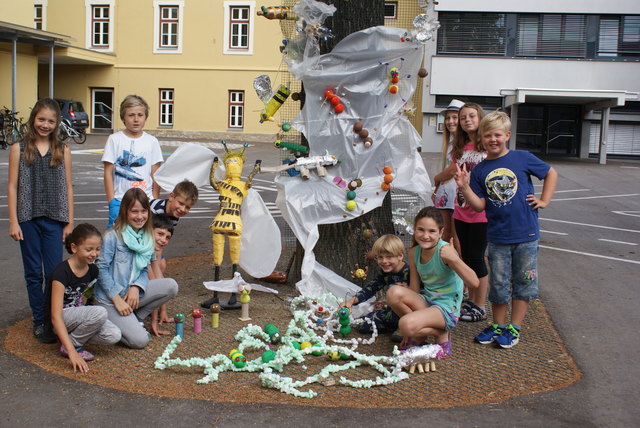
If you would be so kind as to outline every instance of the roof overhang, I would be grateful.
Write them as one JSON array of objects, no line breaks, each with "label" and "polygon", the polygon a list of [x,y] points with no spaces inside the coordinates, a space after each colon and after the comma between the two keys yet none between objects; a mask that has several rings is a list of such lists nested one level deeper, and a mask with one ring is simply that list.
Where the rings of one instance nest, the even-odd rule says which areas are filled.
[{"label": "roof overhang", "polygon": [[628,100],[638,100],[638,92],[631,92],[623,90],[601,90],[557,89],[521,88],[515,89],[501,89],[500,93],[505,99],[505,108],[514,104],[530,103],[551,104],[563,104],[584,105],[587,110],[591,110],[609,107],[616,107],[623,106]]},{"label": "roof overhang", "polygon": [[34,46],[40,64],[48,64],[50,60],[51,47],[54,47],[54,64],[60,64],[89,65],[114,65],[116,58],[114,54],[98,52],[70,45],[75,39],[69,36],[35,29],[28,27],[7,22],[0,21],[0,42],[14,42],[29,44]]},{"label": "roof overhang", "polygon": [[43,45],[50,46],[53,44],[68,43],[74,40],[72,37],[65,35],[36,29],[20,25],[2,21],[0,21],[0,41],[11,41],[15,40],[20,43],[26,43],[34,45]]},{"label": "roof overhang", "polygon": [[[115,54],[98,52],[92,50],[66,45],[55,46],[54,53],[54,63],[57,65],[63,64],[80,65],[114,65],[116,61],[116,57]],[[50,53],[48,49],[44,48],[37,49],[38,61],[41,64],[48,64],[50,60]]]}]

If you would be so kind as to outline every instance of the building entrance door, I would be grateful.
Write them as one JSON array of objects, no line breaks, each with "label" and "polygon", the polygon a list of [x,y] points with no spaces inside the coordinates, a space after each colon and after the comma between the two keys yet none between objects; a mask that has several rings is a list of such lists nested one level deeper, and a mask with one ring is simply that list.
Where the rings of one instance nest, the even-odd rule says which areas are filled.
[{"label": "building entrance door", "polygon": [[523,104],[518,106],[518,121],[516,143],[517,149],[526,150],[538,155],[569,156],[579,156],[581,121],[580,114],[581,110],[580,106],[572,105],[551,105]]},{"label": "building entrance door", "polygon": [[93,118],[92,122],[94,130],[113,131],[113,88],[96,88],[92,90],[92,112]]}]

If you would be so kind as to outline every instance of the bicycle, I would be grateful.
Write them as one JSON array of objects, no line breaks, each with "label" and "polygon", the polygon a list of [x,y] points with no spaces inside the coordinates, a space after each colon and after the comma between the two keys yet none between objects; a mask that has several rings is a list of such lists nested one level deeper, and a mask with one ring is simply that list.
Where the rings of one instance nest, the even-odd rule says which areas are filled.
[{"label": "bicycle", "polygon": [[75,128],[65,119],[60,122],[59,131],[59,137],[61,141],[65,141],[67,138],[71,138],[74,142],[78,144],[82,144],[86,142],[87,136],[85,129]]},{"label": "bicycle", "polygon": [[26,124],[22,123],[22,118],[17,117],[18,112],[15,112],[9,109],[5,106],[0,113],[2,133],[1,131],[2,142],[1,140],[2,149],[6,149],[11,145],[21,140],[26,132]]}]

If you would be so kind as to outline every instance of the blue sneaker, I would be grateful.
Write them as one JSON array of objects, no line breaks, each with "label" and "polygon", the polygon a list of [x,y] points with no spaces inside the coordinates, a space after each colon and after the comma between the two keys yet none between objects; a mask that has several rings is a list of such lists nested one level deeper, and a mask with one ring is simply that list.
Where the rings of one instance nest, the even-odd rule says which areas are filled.
[{"label": "blue sneaker", "polygon": [[501,335],[502,331],[496,323],[490,325],[477,335],[475,336],[475,340],[481,344],[489,344],[495,341],[497,337]]},{"label": "blue sneaker", "polygon": [[509,324],[495,340],[500,347],[505,349],[511,348],[516,345],[519,341],[519,335],[520,331],[511,324]]}]

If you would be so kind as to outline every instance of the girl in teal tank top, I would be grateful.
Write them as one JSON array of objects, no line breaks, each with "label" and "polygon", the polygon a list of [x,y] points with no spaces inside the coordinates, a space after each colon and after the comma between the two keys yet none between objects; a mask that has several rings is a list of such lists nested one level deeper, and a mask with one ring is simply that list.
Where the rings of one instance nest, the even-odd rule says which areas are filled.
[{"label": "girl in teal tank top", "polygon": [[447,243],[441,240],[444,229],[441,213],[435,207],[426,207],[419,212],[414,221],[414,247],[409,251],[410,279],[410,287],[394,286],[387,293],[388,303],[400,318],[399,326],[400,332],[404,339],[401,347],[424,344],[428,336],[433,336],[436,343],[441,345],[445,355],[451,355],[451,344],[448,332],[456,326],[460,312],[464,283],[477,288],[479,281],[474,271],[465,264],[454,249],[453,242]]}]

